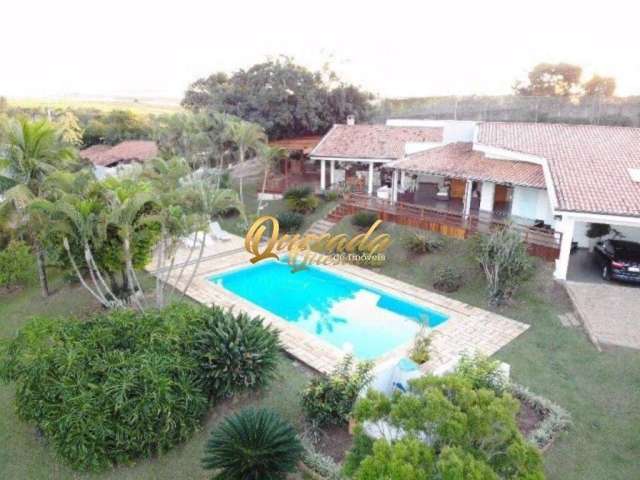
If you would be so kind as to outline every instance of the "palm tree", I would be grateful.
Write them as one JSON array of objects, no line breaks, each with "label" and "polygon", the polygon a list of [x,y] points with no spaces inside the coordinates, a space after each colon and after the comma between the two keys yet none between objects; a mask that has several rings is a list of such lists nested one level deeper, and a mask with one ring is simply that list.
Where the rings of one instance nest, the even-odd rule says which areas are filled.
[{"label": "palm tree", "polygon": [[[236,121],[229,124],[229,137],[238,148],[239,160],[239,164],[243,166],[247,153],[252,150],[256,151],[268,140],[263,128],[256,124],[244,121]],[[243,203],[243,175],[241,171],[240,178],[240,199]]]},{"label": "palm tree", "polygon": [[[272,147],[265,144],[260,150],[259,158],[262,164],[264,172],[261,192],[264,197],[268,176],[272,167],[281,160],[288,157],[288,151],[281,147]],[[257,215],[259,215],[262,208],[262,198],[260,198],[258,204]]]},{"label": "palm tree", "polygon": [[33,121],[22,119],[8,122],[6,142],[0,149],[0,192],[3,196],[0,206],[0,222],[9,225],[17,231],[21,231],[31,246],[36,256],[42,295],[46,297],[49,293],[45,263],[45,256],[41,233],[42,229],[42,217],[28,208],[31,202],[44,196],[46,183],[49,176],[65,168],[74,156],[74,150],[65,144],[56,128],[47,120]]}]

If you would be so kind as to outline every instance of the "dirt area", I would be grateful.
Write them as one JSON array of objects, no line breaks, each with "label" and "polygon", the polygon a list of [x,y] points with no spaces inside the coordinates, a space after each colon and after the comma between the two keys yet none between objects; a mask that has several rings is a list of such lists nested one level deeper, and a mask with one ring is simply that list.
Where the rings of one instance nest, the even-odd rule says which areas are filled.
[{"label": "dirt area", "polygon": [[328,427],[323,429],[321,438],[316,447],[318,451],[333,458],[336,463],[341,463],[352,444],[352,437],[348,432],[347,425],[343,426],[336,426]]},{"label": "dirt area", "polygon": [[543,414],[526,403],[521,402],[521,407],[516,418],[519,429],[524,436],[535,430],[544,419]]}]

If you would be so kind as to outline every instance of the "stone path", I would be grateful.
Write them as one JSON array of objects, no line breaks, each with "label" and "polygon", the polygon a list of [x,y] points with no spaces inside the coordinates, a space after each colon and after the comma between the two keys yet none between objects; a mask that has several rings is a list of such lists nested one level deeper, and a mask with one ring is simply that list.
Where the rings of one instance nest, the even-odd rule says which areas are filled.
[{"label": "stone path", "polygon": [[305,233],[305,234],[322,235],[329,232],[336,224],[336,223],[323,218],[313,223]]},{"label": "stone path", "polygon": [[590,336],[596,344],[611,345],[640,349],[640,288],[616,283],[596,283],[567,281],[566,286],[577,312]]}]

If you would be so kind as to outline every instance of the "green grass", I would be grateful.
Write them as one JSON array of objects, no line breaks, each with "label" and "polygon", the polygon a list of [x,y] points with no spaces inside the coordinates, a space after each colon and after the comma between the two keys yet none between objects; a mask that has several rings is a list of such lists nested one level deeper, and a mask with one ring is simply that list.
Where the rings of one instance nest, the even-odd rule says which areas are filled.
[{"label": "green grass", "polygon": [[[402,245],[402,239],[411,230],[394,224],[382,224],[382,230],[391,235],[394,241],[386,253],[387,260],[379,272],[432,291],[434,268],[442,264],[452,265],[462,271],[465,287],[449,296],[468,303],[491,310],[531,325],[529,330],[499,352],[496,357],[512,365],[512,378],[569,410],[575,424],[570,431],[561,435],[544,457],[548,478],[564,480],[624,480],[638,477],[640,466],[640,351],[618,348],[599,353],[591,344],[582,330],[562,327],[557,316],[572,307],[561,286],[553,282],[551,265],[537,261],[536,274],[517,294],[512,304],[497,310],[487,307],[483,278],[468,253],[468,242],[445,238],[445,248],[438,252],[419,256],[410,255]],[[346,233],[351,236],[357,232],[346,217],[331,233]]]},{"label": "green grass", "polygon": [[[245,208],[245,212],[249,222],[256,218],[258,202],[257,195],[263,185],[261,185],[262,177],[250,179],[246,178],[243,187],[243,192]],[[337,201],[328,202],[321,199],[318,208],[314,211],[305,215],[304,222],[300,230],[300,234],[310,227],[312,223],[324,217],[337,205]],[[220,220],[221,227],[226,230],[237,235],[244,236],[247,230],[247,224],[238,216],[234,216]],[[288,210],[284,200],[281,199],[264,202],[264,207],[259,214],[276,216],[277,214]],[[237,190],[237,183],[233,186]]]},{"label": "green grass", "polygon": [[[13,385],[0,385],[0,479],[58,480],[65,479],[120,479],[141,480],[208,479],[211,475],[200,468],[200,462],[207,437],[216,424],[228,414],[246,405],[255,404],[275,410],[297,427],[301,427],[302,412],[300,408],[299,393],[310,378],[310,371],[282,355],[277,379],[268,387],[257,393],[227,401],[213,408],[201,431],[184,444],[157,458],[142,461],[132,466],[123,466],[101,474],[81,474],[71,471],[56,459],[53,452],[37,434],[33,426],[19,420],[15,413]],[[86,291],[79,287],[74,287],[64,284],[59,275],[54,275],[51,282],[52,289],[55,293],[46,299],[41,298],[38,286],[34,284],[20,291],[9,294],[0,294],[0,338],[9,338],[34,315],[87,315],[99,308]]]},{"label": "green grass", "polygon": [[128,100],[86,100],[70,98],[66,99],[52,100],[37,98],[26,98],[24,99],[9,99],[8,103],[10,107],[32,108],[73,109],[94,109],[102,111],[121,110],[128,110],[140,114],[151,114],[156,115],[176,113],[183,110],[178,104],[168,104],[146,102],[144,99],[136,102],[132,99]]}]

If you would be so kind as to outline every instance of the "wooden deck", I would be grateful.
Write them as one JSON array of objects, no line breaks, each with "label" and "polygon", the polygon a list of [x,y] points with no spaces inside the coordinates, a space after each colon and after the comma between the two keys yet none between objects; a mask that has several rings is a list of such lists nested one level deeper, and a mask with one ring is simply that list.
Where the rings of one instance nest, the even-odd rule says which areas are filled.
[{"label": "wooden deck", "polygon": [[390,201],[360,194],[350,194],[343,202],[334,215],[341,216],[352,214],[358,211],[365,210],[377,212],[382,220],[412,227],[436,232],[453,238],[464,239],[478,232],[490,232],[493,228],[508,225],[520,232],[528,247],[529,253],[549,261],[553,261],[558,257],[560,249],[561,233],[498,219],[489,213],[477,212],[472,212],[468,219],[459,213],[402,202],[391,203]]}]

